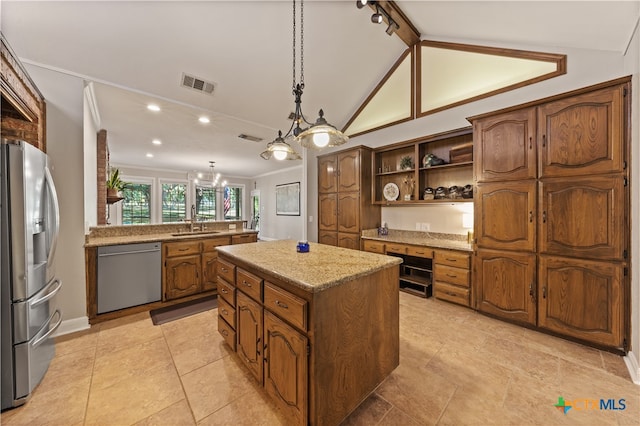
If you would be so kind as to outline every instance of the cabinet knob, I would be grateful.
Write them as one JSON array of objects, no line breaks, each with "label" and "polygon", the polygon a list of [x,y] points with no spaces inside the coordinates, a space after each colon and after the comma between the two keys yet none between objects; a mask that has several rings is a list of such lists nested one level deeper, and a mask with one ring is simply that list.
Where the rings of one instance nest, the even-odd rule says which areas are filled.
[{"label": "cabinet knob", "polygon": [[246,281],[247,280],[243,280],[243,284],[247,286],[248,287],[252,287],[251,283]]},{"label": "cabinet knob", "polygon": [[225,336],[226,337],[228,337],[229,334],[227,330],[226,329],[222,329],[224,330],[221,330],[221,334]]},{"label": "cabinet knob", "polygon": [[228,292],[229,291],[225,288],[221,288],[221,292],[227,294]]}]

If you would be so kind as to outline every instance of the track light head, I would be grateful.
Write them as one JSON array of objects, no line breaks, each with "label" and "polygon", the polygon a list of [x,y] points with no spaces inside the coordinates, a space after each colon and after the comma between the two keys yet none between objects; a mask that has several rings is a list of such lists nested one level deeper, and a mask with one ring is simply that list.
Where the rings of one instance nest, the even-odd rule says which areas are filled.
[{"label": "track light head", "polygon": [[369,0],[357,0],[356,3],[357,8],[360,9],[368,5],[374,5],[375,3],[375,1]]},{"label": "track light head", "polygon": [[374,13],[371,17],[372,24],[373,23],[379,24],[383,22],[383,15],[382,15],[379,7],[377,5],[376,8],[376,13]]}]

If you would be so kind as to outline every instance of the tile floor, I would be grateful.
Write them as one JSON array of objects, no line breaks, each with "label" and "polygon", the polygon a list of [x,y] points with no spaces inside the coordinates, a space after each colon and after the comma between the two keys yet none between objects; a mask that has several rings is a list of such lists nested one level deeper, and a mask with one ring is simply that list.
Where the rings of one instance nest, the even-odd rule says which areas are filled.
[{"label": "tile floor", "polygon": [[[537,425],[568,424],[621,425],[640,424],[640,386],[632,384],[621,357],[488,318],[473,311],[431,298],[426,300],[401,292],[400,365],[343,424],[350,425],[481,425],[490,424]],[[176,425],[253,424],[276,425],[286,423],[244,368],[230,352],[216,330],[216,309],[155,327],[146,312],[94,326],[89,331],[59,338],[56,355],[47,374],[26,405],[0,414],[2,425]],[[625,410],[587,410],[584,399],[625,399]],[[560,395],[578,405],[565,415],[554,407]]]}]

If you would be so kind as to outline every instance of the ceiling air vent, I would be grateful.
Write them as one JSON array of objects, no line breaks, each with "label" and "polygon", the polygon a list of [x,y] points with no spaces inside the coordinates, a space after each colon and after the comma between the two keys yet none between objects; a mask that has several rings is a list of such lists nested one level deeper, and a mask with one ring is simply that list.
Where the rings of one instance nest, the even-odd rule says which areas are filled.
[{"label": "ceiling air vent", "polygon": [[184,73],[182,75],[181,84],[182,86],[208,94],[212,94],[214,90],[215,86],[213,82],[209,82],[191,75]]},{"label": "ceiling air vent", "polygon": [[240,138],[254,142],[260,142],[264,139],[262,138],[245,134],[241,134],[237,136]]}]

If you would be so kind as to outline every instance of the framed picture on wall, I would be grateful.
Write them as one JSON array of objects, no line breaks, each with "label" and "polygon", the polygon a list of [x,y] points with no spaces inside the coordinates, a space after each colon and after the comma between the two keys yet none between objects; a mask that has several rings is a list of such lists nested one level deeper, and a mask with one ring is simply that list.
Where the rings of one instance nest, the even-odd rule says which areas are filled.
[{"label": "framed picture on wall", "polygon": [[276,185],[276,215],[295,216],[300,216],[300,182],[287,183],[289,184]]}]

